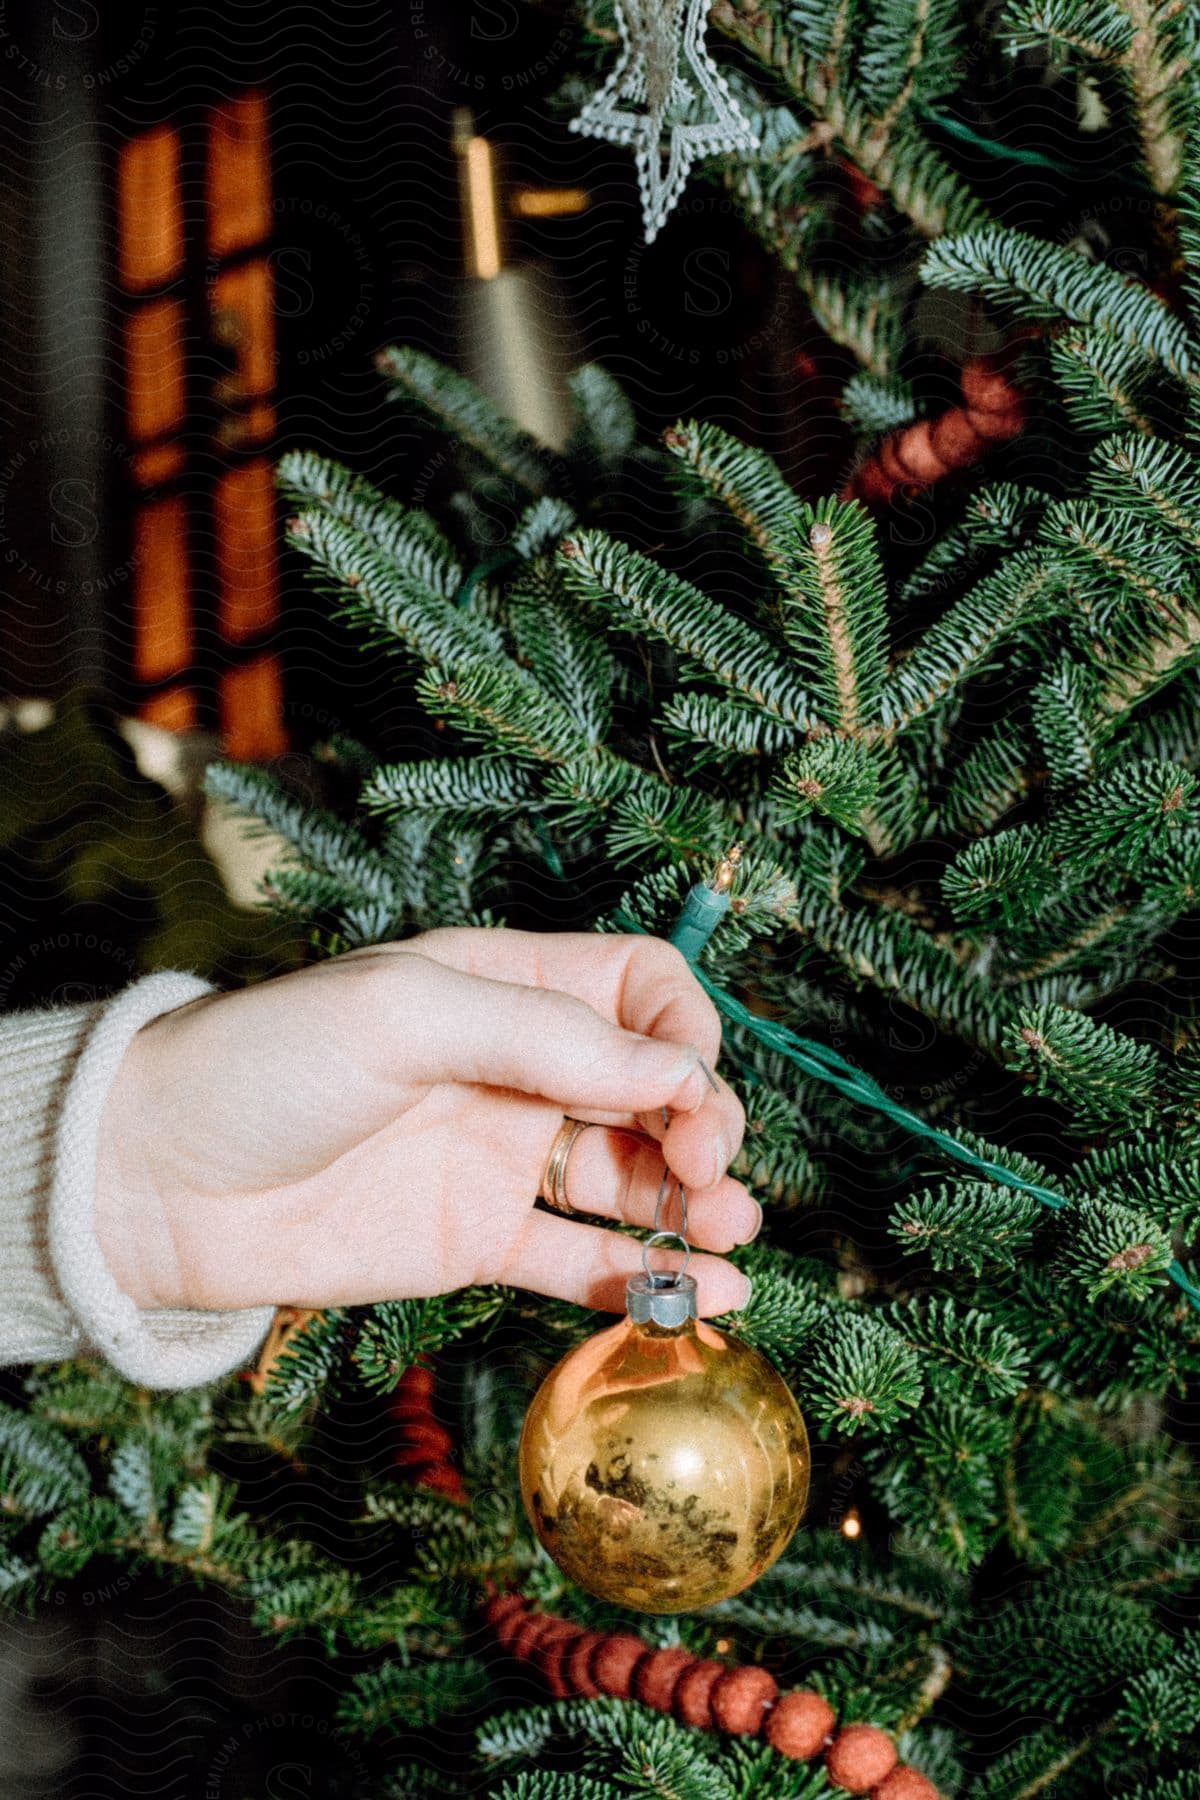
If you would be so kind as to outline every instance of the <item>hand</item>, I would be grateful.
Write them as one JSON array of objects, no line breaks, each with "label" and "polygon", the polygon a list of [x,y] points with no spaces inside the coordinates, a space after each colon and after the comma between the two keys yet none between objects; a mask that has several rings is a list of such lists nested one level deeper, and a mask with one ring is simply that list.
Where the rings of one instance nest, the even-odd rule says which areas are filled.
[{"label": "hand", "polygon": [[[437,930],[396,945],[362,950],[235,993],[208,996],[155,1020],[132,1040],[105,1107],[100,1139],[96,1221],[101,1248],[119,1284],[140,1306],[221,1309],[276,1303],[314,1307],[443,1293],[471,1283],[506,1283],[603,1309],[622,1310],[625,1279],[641,1267],[641,1243],[623,1234],[535,1210],[533,1203],[564,1112],[605,1126],[579,1134],[566,1169],[569,1202],[594,1216],[650,1226],[664,1166],[687,1188],[692,1242],[720,1252],[754,1236],[762,1212],[743,1186],[725,1174],[742,1141],[742,1106],[721,1079],[707,1080],[721,1044],[718,1016],[679,953],[655,938],[460,928]],[[747,1278],[718,1256],[693,1257],[702,1313],[739,1309],[749,1295]]]}]

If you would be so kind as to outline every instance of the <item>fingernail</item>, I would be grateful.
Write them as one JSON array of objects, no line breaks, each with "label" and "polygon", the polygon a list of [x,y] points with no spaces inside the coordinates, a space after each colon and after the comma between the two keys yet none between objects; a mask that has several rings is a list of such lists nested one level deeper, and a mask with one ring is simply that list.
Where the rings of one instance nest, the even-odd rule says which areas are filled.
[{"label": "fingernail", "polygon": [[720,1091],[717,1080],[708,1066],[702,1059],[698,1059],[698,1067],[702,1072],[709,1086],[714,1093],[719,1093]]},{"label": "fingernail", "polygon": [[738,1271],[744,1286],[744,1291],[742,1296],[730,1310],[743,1312],[749,1303],[753,1289],[751,1279],[742,1272]]},{"label": "fingernail", "polygon": [[708,1092],[706,1074],[695,1050],[691,1048],[680,1061],[678,1068],[678,1090],[672,1104],[672,1112],[691,1112],[699,1108]]},{"label": "fingernail", "polygon": [[761,1231],[764,1219],[764,1210],[761,1203],[755,1202],[757,1210],[757,1220],[752,1230],[744,1240],[747,1243],[753,1242],[757,1237]]}]

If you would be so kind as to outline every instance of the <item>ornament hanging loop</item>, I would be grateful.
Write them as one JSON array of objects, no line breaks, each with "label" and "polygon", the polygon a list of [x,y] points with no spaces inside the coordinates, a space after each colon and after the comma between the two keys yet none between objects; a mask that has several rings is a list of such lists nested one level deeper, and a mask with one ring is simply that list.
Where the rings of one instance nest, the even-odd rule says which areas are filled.
[{"label": "ornament hanging loop", "polygon": [[[677,1230],[666,1227],[665,1216],[670,1188],[674,1179],[669,1169],[664,1168],[656,1202],[653,1231],[643,1244],[642,1259],[644,1274],[630,1277],[626,1292],[628,1314],[635,1323],[650,1323],[673,1330],[698,1316],[697,1283],[687,1272],[692,1253],[687,1235],[688,1223],[687,1196],[682,1184],[677,1182],[680,1204],[680,1224]],[[664,1243],[673,1242],[682,1247],[684,1259],[679,1270],[653,1270],[650,1260],[651,1252]],[[664,1128],[670,1124],[670,1112],[664,1107],[662,1113]]]},{"label": "ornament hanging loop", "polygon": [[[692,1254],[690,1244],[682,1233],[669,1230],[656,1230],[644,1241],[642,1257],[646,1278],[657,1290],[667,1290],[680,1286],[685,1279],[690,1280],[686,1273]],[[650,1252],[661,1244],[674,1240],[684,1251],[684,1262],[679,1270],[653,1270],[650,1265]]]},{"label": "ornament hanging loop", "polygon": [[[664,1167],[656,1201],[652,1234],[643,1247],[643,1265],[648,1279],[661,1289],[676,1286],[686,1273],[691,1257],[691,1249],[688,1239],[688,1216],[687,1195],[682,1183],[677,1183],[680,1207],[680,1219],[678,1229],[674,1230],[666,1225],[666,1209],[670,1187],[674,1179],[669,1168]],[[650,1268],[649,1252],[657,1243],[673,1238],[680,1244],[684,1252],[684,1263],[679,1271],[655,1272]],[[664,1131],[670,1126],[670,1113],[665,1105],[661,1110]]]}]

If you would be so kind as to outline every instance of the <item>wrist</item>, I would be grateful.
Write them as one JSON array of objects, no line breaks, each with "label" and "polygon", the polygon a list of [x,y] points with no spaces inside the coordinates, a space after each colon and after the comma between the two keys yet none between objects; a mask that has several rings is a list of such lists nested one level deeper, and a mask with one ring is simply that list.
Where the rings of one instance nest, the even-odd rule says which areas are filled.
[{"label": "wrist", "polygon": [[151,1078],[157,1020],[141,1028],[129,1043],[110,1087],[101,1115],[96,1161],[95,1234],[104,1260],[117,1285],[142,1310],[188,1307],[181,1266],[156,1165],[157,1113]]}]

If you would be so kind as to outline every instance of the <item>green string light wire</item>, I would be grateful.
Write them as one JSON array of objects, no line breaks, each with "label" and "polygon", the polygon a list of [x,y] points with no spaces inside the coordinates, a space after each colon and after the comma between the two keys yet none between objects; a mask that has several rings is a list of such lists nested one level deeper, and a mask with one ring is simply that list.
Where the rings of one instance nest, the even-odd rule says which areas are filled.
[{"label": "green string light wire", "polygon": [[[880,1113],[941,1149],[946,1155],[1001,1184],[1030,1194],[1056,1212],[1071,1204],[1066,1197],[1030,1181],[984,1157],[889,1098],[876,1081],[831,1048],[799,1035],[778,1021],[761,1018],[731,994],[716,984],[697,966],[697,960],[730,907],[730,892],[702,883],[691,890],[668,940],[685,955],[700,983],[721,1013],[813,1078],[821,1080],[854,1101]],[[1200,1290],[1177,1259],[1165,1271],[1199,1311]],[[633,922],[622,918],[621,923],[628,928]]]},{"label": "green string light wire", "polygon": [[[1084,165],[1053,157],[1030,148],[1006,144],[980,134],[961,120],[919,103],[914,109],[940,130],[1000,160],[1048,169],[1077,182],[1097,180],[1095,173]],[[1111,168],[1104,173],[1103,180],[1133,191],[1153,195],[1154,191],[1148,184]]]}]

